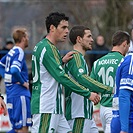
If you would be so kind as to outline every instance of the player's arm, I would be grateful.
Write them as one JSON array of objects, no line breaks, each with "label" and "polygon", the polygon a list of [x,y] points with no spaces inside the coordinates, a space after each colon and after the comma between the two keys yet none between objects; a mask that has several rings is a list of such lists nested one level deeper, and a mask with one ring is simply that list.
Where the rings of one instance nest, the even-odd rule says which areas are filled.
[{"label": "player's arm", "polygon": [[0,61],[0,74],[2,77],[3,78],[4,78],[5,68],[6,60],[6,56],[4,56]]},{"label": "player's arm", "polygon": [[[131,101],[132,91],[133,93],[132,88],[132,83],[133,79],[132,70],[132,63],[133,63],[129,56],[126,58],[124,58],[124,60],[119,67],[118,66],[117,72],[118,74],[116,76],[118,75],[119,74],[120,79],[119,81],[118,79],[119,85],[120,83],[119,92],[119,111],[120,115],[121,131],[124,132],[128,132],[129,130],[129,123],[130,109],[132,102],[131,104],[132,99]],[[117,78],[119,79],[118,77],[115,78],[117,82]]]},{"label": "player's arm", "polygon": [[21,75],[21,70],[23,65],[23,61],[22,63],[24,56],[24,52],[22,51],[17,51],[15,55],[15,57],[11,66],[10,73],[11,71],[11,73],[15,78],[16,80],[17,78],[17,83],[19,83],[28,89],[29,89],[29,83],[23,79],[23,77]]},{"label": "player's arm", "polygon": [[85,71],[85,67],[86,67],[83,58],[82,60],[79,54],[74,54],[72,59],[68,62],[67,67],[69,70],[71,74],[79,83],[87,88],[91,89],[93,91],[103,93],[111,93],[112,95],[112,88],[108,86],[106,86],[99,82],[93,79],[88,75],[87,75]]},{"label": "player's arm", "polygon": [[1,61],[0,64],[0,74],[2,77],[3,78],[4,78],[5,68],[5,67],[1,65]]},{"label": "player's arm", "polygon": [[121,131],[128,132],[129,125],[129,121],[130,107],[131,92],[131,90],[125,89],[120,89],[119,94],[119,107],[120,119],[121,127]]},{"label": "player's arm", "polygon": [[20,73],[19,69],[15,67],[11,67],[11,71],[10,69],[12,76],[13,74],[15,78],[18,79],[18,83],[19,83],[24,86],[28,89],[29,87],[29,83],[25,82]]},{"label": "player's arm", "polygon": [[66,74],[64,70],[61,65],[62,63],[61,59],[60,61],[61,58],[57,51],[53,48],[50,49],[52,50],[47,52],[47,49],[45,52],[43,57],[43,61],[42,62],[44,66],[45,66],[47,70],[57,82],[61,83],[64,87],[66,87],[70,89],[74,92],[87,98],[89,98],[91,93],[90,92],[89,90],[80,85]]}]

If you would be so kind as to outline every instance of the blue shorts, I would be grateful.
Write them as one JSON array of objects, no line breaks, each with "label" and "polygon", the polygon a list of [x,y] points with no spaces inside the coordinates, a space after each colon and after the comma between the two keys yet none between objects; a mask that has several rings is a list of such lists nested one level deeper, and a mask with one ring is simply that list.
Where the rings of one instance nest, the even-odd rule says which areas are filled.
[{"label": "blue shorts", "polygon": [[117,117],[113,117],[111,123],[111,133],[120,133],[121,129],[120,120],[118,115]]},{"label": "blue shorts", "polygon": [[7,98],[7,105],[9,116],[13,129],[20,129],[25,126],[30,126],[32,125],[31,118],[30,100],[30,98],[25,96],[21,96],[19,97]]}]

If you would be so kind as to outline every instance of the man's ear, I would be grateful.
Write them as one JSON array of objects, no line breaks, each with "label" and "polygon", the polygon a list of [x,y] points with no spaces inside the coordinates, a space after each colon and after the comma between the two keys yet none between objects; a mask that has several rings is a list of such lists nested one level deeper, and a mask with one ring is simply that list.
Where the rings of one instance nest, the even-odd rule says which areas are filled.
[{"label": "man's ear", "polygon": [[21,42],[25,42],[25,37],[22,37]]},{"label": "man's ear", "polygon": [[56,28],[54,25],[50,25],[50,31],[54,31]]},{"label": "man's ear", "polygon": [[82,39],[80,36],[77,36],[77,37],[76,41],[80,43],[81,43]]},{"label": "man's ear", "polygon": [[127,41],[126,39],[123,43],[124,48],[127,44],[128,45]]}]

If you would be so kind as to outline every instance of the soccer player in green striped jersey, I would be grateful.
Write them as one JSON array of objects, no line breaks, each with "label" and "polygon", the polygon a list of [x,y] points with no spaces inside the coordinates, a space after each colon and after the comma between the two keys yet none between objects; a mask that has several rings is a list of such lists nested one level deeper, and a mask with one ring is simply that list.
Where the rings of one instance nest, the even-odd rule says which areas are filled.
[{"label": "soccer player in green striped jersey", "polygon": [[[46,26],[48,34],[47,34],[46,38],[40,41],[34,48],[32,56],[32,66],[33,84],[32,89],[31,108],[33,116],[32,121],[33,119],[32,133],[54,133],[52,132],[65,133],[70,132],[71,130],[65,118],[62,110],[61,93],[61,84],[71,90],[95,102],[99,102],[99,96],[95,93],[90,92],[89,89],[87,89],[79,84],[74,80],[67,75],[62,67],[62,60],[58,50],[56,46],[58,42],[64,42],[66,39],[69,31],[68,28],[68,17],[65,16],[65,14],[56,12],[55,13],[48,14],[50,15],[46,18]],[[111,88],[106,86],[102,86],[102,83],[101,85],[101,89],[104,93],[105,92],[109,91],[111,94]]]},{"label": "soccer player in green striped jersey", "polygon": [[[110,85],[108,86],[113,87],[115,86],[115,81],[116,71],[118,66],[122,59],[126,54],[129,48],[128,40],[129,36],[125,31],[119,31],[115,33],[112,38],[112,43],[113,47],[111,52],[106,55],[95,61],[93,65],[91,74],[90,76],[94,79],[106,85]],[[111,132],[110,128],[110,124],[112,119],[112,104],[113,94],[101,94],[101,98],[100,102],[101,106],[100,107],[100,116],[104,132],[106,133],[110,133]]]},{"label": "soccer player in green striped jersey", "polygon": [[[92,49],[92,45],[93,41],[92,35],[90,30],[88,27],[80,26],[74,26],[71,30],[69,34],[70,41],[72,42],[73,46],[73,51],[75,51],[78,53],[74,54],[73,53],[73,57],[65,66],[65,70],[67,74],[75,80],[75,81],[89,89],[91,89],[94,91],[103,93],[104,92],[100,90],[99,87],[104,88],[104,85],[97,82],[97,83],[93,81],[92,80],[89,76],[89,73],[87,64],[84,58],[85,52]],[[93,109],[93,105],[91,101],[88,99],[75,93],[71,90],[66,87],[65,86],[65,91],[66,111],[66,117],[70,126],[72,129],[73,133],[79,133],[77,132],[84,133],[98,133],[98,129],[93,119],[92,118]]]}]

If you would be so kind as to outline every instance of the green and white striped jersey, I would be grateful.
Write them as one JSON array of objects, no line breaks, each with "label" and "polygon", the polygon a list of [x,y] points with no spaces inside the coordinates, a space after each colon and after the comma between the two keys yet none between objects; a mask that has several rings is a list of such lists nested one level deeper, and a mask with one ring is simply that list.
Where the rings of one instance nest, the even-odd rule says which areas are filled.
[{"label": "green and white striped jersey", "polygon": [[[90,76],[94,79],[106,85],[110,85],[108,86],[113,87],[115,86],[115,81],[116,71],[119,64],[124,56],[118,52],[113,52],[113,51],[111,52],[97,60],[98,61],[95,61],[93,65],[91,74]],[[106,107],[112,107],[112,102],[113,94],[101,94],[101,99],[100,104]]]},{"label": "green and white striped jersey", "polygon": [[32,68],[33,82],[32,89],[31,108],[32,114],[47,113],[55,113],[60,114],[62,113],[61,96],[61,91],[60,84],[61,84],[69,89],[70,89],[76,93],[77,93],[87,98],[91,97],[90,96],[90,91],[88,90],[84,87],[80,85],[72,79],[67,75],[62,67],[62,61],[59,52],[55,46],[46,38],[45,38],[36,45],[33,51],[32,58]]},{"label": "green and white striped jersey", "polygon": [[[66,64],[65,69],[66,73],[76,81],[80,84],[91,90],[99,92],[104,93],[108,92],[108,87],[92,79],[88,76],[89,72],[88,71],[88,67],[86,62],[82,54],[78,52],[77,54],[74,54],[72,59]],[[65,89],[65,93],[66,109],[66,116],[67,120],[68,120],[79,117],[87,118],[92,119],[93,107],[93,105],[91,101],[77,94],[76,94],[66,87]]]}]

